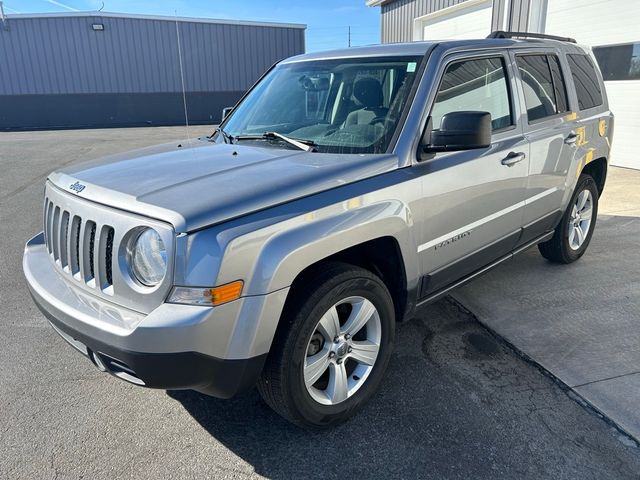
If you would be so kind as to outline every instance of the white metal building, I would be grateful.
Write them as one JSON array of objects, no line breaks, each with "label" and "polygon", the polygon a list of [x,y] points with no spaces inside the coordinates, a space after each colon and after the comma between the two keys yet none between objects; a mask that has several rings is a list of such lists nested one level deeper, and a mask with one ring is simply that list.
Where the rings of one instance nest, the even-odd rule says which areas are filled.
[{"label": "white metal building", "polygon": [[640,169],[640,155],[636,154],[636,137],[640,131],[640,0],[368,0],[367,5],[381,7],[382,21],[382,43],[416,40],[482,38],[494,30],[528,31],[576,38],[578,42],[592,47],[604,76],[611,109],[616,116],[612,164],[625,167]]}]

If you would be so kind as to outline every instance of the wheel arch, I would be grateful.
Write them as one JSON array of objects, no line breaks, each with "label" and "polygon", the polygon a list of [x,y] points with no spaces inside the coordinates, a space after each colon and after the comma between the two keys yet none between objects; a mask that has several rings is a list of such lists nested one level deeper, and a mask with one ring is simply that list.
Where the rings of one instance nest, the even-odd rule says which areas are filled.
[{"label": "wheel arch", "polygon": [[[419,276],[419,269],[411,216],[407,206],[398,200],[390,200],[345,211],[337,215],[298,225],[272,236],[261,249],[248,285],[247,294],[262,294],[293,286],[323,262],[338,261],[362,267],[381,277],[394,298],[394,305],[412,303],[407,292],[415,291]],[[406,313],[407,307],[398,306],[395,313],[401,318]]]},{"label": "wheel arch", "polygon": [[317,261],[303,269],[293,280],[288,296],[294,295],[301,286],[313,281],[316,272],[331,263],[342,263],[362,268],[378,276],[386,286],[391,295],[397,320],[403,319],[408,309],[408,300],[409,292],[407,286],[407,275],[400,245],[395,237],[389,236],[382,236],[347,248]]},{"label": "wheel arch", "polygon": [[598,190],[598,194],[601,196],[605,185],[608,167],[607,159],[605,157],[601,157],[591,161],[584,166],[581,173],[588,174],[593,178],[596,184]]}]

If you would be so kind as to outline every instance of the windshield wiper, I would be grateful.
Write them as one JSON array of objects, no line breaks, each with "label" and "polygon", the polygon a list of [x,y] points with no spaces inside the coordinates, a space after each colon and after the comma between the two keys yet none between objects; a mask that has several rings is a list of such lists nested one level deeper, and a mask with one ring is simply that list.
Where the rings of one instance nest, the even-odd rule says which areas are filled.
[{"label": "windshield wiper", "polygon": [[229,134],[222,129],[221,127],[217,127],[214,132],[215,135],[215,133],[219,133],[221,134],[223,138],[225,143],[233,144],[234,142],[234,137]]},{"label": "windshield wiper", "polygon": [[284,141],[296,147],[301,150],[309,152],[314,151],[314,147],[317,147],[316,143],[310,140],[298,139],[294,139],[286,136],[277,132],[272,131],[263,133],[262,135],[245,135],[232,137],[235,141],[244,140],[248,140],[271,139],[276,138]]}]

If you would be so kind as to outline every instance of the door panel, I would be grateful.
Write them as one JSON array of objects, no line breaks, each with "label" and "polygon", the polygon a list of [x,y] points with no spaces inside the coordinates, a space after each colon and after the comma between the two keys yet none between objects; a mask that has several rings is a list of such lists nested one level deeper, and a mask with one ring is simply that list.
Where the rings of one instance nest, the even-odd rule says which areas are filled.
[{"label": "door panel", "polygon": [[545,231],[555,227],[555,224],[550,225],[544,219],[556,218],[555,214],[560,211],[565,193],[568,171],[572,163],[576,148],[564,141],[571,136],[575,126],[575,122],[562,119],[556,119],[553,125],[546,125],[543,129],[530,130],[526,133],[526,137],[530,143],[530,160],[529,167],[530,171],[527,186],[527,199],[523,222],[526,227],[526,235],[521,239],[521,243],[526,243]]},{"label": "door panel", "polygon": [[553,51],[532,50],[519,52],[512,56],[517,67],[518,83],[518,90],[522,103],[525,107],[524,126],[525,137],[530,143],[529,173],[523,221],[525,230],[519,244],[527,243],[556,225],[566,190],[566,179],[575,155],[575,146],[579,139],[575,116],[569,110],[566,82],[567,75],[559,56]]},{"label": "door panel", "polygon": [[[493,126],[492,145],[488,148],[439,154],[414,168],[423,168],[423,197],[415,212],[420,241],[418,251],[424,276],[421,294],[422,298],[444,287],[461,277],[473,272],[511,251],[520,237],[528,171],[528,143],[516,121],[520,109],[510,99],[514,87],[505,58],[497,51],[490,55],[472,59],[453,58],[445,68],[431,113],[434,128],[439,127],[441,116],[451,111],[474,110],[491,112]],[[514,164],[512,157],[520,153]]]},{"label": "door panel", "polygon": [[501,164],[510,152],[528,152],[528,145],[524,137],[517,136],[496,142],[483,154],[476,151],[454,153],[431,161],[428,174],[424,178],[424,196],[420,210],[425,215],[421,229],[423,242],[418,247],[423,272],[432,278],[424,295],[433,292],[449,284],[452,276],[459,278],[478,269],[512,250],[520,238],[528,164],[526,160],[509,167]]}]

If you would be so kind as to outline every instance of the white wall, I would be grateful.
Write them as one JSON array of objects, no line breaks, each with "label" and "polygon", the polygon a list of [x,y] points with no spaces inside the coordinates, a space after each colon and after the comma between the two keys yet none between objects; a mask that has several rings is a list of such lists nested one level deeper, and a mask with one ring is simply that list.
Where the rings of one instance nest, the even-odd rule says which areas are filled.
[{"label": "white wall", "polygon": [[[592,46],[597,46],[635,42],[640,42],[640,0],[548,0],[544,33],[573,37],[580,43]],[[640,156],[637,152],[635,137],[640,131],[640,80],[605,81],[610,108],[615,116],[615,124],[611,163],[619,166],[640,169]],[[537,0],[532,0],[532,7],[545,4]]]},{"label": "white wall", "polygon": [[640,153],[637,147],[638,143],[636,138],[640,131],[640,81],[612,81],[605,83],[610,107],[615,116],[613,144],[611,156],[611,164],[629,168],[640,169]]},{"label": "white wall", "polygon": [[444,40],[484,38],[490,33],[492,13],[492,0],[468,0],[463,2],[414,19],[413,32],[413,40]]},{"label": "white wall", "polygon": [[[548,0],[545,33],[573,37],[579,42],[592,46],[599,45],[631,42],[640,40],[640,0]],[[537,4],[539,0],[532,0],[532,9]]]}]

